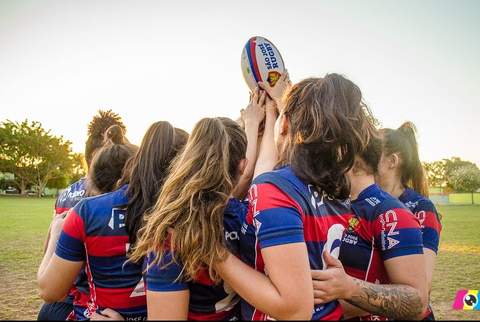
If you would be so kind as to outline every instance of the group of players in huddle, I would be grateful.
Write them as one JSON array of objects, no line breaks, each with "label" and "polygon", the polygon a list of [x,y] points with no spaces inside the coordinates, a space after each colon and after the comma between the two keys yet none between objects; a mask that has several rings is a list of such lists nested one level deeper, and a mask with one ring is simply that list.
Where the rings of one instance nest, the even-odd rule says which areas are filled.
[{"label": "group of players in huddle", "polygon": [[102,112],[91,121],[85,153],[89,174],[65,190],[56,201],[56,215],[51,224],[44,257],[37,272],[40,295],[46,302],[39,313],[39,319],[56,320],[160,320],[264,320],[268,319],[325,320],[434,319],[429,297],[441,226],[438,213],[428,197],[428,187],[418,153],[414,127],[409,121],[397,129],[378,129],[358,87],[353,82],[338,74],[328,74],[322,78],[308,78],[292,86],[287,73],[272,87],[263,82],[250,96],[250,101],[237,121],[221,117],[201,119],[189,134],[165,121],[152,123],[138,148],[126,139],[124,125],[114,112]]}]

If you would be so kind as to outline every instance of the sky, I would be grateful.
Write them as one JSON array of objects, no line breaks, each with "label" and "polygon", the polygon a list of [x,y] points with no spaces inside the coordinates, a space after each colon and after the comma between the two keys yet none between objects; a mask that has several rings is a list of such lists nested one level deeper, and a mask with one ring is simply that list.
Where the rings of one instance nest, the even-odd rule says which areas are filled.
[{"label": "sky", "polygon": [[312,76],[323,76],[327,73],[341,73],[359,85],[370,108],[383,127],[397,127],[408,119],[417,125],[421,159],[430,161],[457,156],[480,164],[479,134],[480,106],[480,1],[318,1],[140,1],[73,1],[69,0],[45,1],[17,1],[1,0],[0,5],[0,121],[8,119],[18,121],[26,119],[39,121],[55,135],[62,135],[73,143],[74,151],[83,151],[88,123],[98,109],[112,109],[123,117],[130,141],[138,144],[149,125],[157,120],[167,120],[189,132],[200,118],[210,116],[225,116],[236,118],[248,102],[248,89],[242,77],[240,59],[243,46],[252,35],[264,36],[273,42],[280,50],[293,82]]}]

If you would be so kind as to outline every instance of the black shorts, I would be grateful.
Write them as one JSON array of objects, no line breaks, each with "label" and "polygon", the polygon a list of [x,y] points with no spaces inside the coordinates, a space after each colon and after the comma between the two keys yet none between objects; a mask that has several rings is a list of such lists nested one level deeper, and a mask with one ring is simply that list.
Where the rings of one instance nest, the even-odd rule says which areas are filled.
[{"label": "black shorts", "polygon": [[69,296],[64,302],[44,303],[41,308],[38,315],[37,320],[42,321],[42,320],[51,321],[65,321],[70,314],[73,310],[73,304]]}]

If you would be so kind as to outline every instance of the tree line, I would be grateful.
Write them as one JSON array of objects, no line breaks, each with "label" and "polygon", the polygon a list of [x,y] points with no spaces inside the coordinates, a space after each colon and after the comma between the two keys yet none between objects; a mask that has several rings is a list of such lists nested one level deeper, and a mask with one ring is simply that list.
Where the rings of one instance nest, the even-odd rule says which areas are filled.
[{"label": "tree line", "polygon": [[472,193],[480,189],[480,170],[476,164],[462,159],[458,157],[452,157],[452,158],[426,163],[423,164],[427,175],[430,187],[441,187],[445,193],[456,192],[467,192]]},{"label": "tree line", "polygon": [[8,186],[13,186],[19,190],[22,195],[26,194],[28,189],[34,189],[38,196],[42,195],[46,187],[53,188],[64,188],[81,177],[85,175],[85,165],[83,154],[73,152],[71,147],[72,143],[61,136],[55,136],[50,131],[45,130],[39,122],[26,120],[22,122],[16,122],[7,120],[0,123],[0,173],[12,173],[14,176],[13,180],[3,178],[0,183],[0,189],[4,189]]},{"label": "tree line", "polygon": [[[15,122],[7,120],[0,123],[0,173],[12,173],[14,177],[13,181],[6,179],[0,179],[0,189],[10,185],[16,187],[22,194],[26,194],[28,189],[34,188],[40,197],[43,193],[45,187],[62,189],[86,174],[86,168],[83,154],[72,152],[71,142],[60,136],[55,136],[49,131],[45,130],[39,122],[26,120],[22,122]],[[444,192],[474,192],[480,189],[480,170],[475,163],[463,160],[457,157],[436,161],[423,163],[431,187],[441,187]]]}]

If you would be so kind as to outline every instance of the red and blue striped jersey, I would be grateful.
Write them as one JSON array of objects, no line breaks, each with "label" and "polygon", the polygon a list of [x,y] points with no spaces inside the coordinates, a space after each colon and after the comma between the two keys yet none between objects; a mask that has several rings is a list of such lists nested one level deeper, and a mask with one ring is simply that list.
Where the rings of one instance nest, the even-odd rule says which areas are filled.
[{"label": "red and blue striped jersey", "polygon": [[[356,200],[351,202],[351,207],[355,215],[349,221],[348,226],[344,233],[340,250],[340,259],[347,273],[355,278],[373,283],[384,284],[390,283],[384,264],[386,260],[397,257],[415,254],[423,254],[423,248],[421,232],[419,222],[401,202],[381,189],[378,185],[373,184],[361,192]],[[369,315],[362,318],[367,320],[386,319],[382,317]]]},{"label": "red and blue striped jersey", "polygon": [[[86,177],[82,178],[65,189],[62,192],[58,197],[55,204],[55,215],[61,215],[73,208],[80,200],[86,196]],[[86,273],[83,269],[79,274],[65,302],[70,303],[76,303],[76,309],[80,312],[84,312],[87,305],[86,299],[88,299],[89,290]],[[73,318],[73,311],[69,318]]]},{"label": "red and blue striped jersey", "polygon": [[[400,195],[399,199],[415,216],[419,221],[421,226],[423,242],[423,247],[431,250],[437,253],[438,251],[440,235],[442,227],[440,221],[440,217],[433,203],[427,198],[421,195],[412,189],[406,188],[404,192]],[[430,304],[424,320],[434,320],[433,310]]]},{"label": "red and blue striped jersey", "polygon": [[430,249],[436,253],[438,252],[439,240],[442,227],[438,213],[434,205],[430,200],[411,189],[407,188],[402,194],[399,199],[415,216],[419,221],[421,226],[424,247]]},{"label": "red and blue striped jersey", "polygon": [[[348,202],[343,202],[329,198],[311,185],[306,184],[296,176],[290,167],[286,166],[259,176],[255,179],[249,191],[249,209],[240,236],[241,257],[243,261],[260,272],[265,273],[264,263],[261,252],[262,248],[293,243],[305,243],[308,251],[310,268],[317,270],[324,268],[322,253],[325,248],[335,256],[339,251],[343,228],[353,215],[350,210]],[[315,305],[312,315],[312,320],[338,320],[342,317],[343,311],[337,300],[321,305]],[[258,310],[245,301],[242,301],[241,312],[243,320],[265,320],[270,318],[268,315]]]},{"label": "red and blue striped jersey", "polygon": [[[182,281],[181,274],[183,267],[180,261],[172,262],[172,257],[175,251],[167,250],[159,264],[151,265],[155,254],[150,254],[146,259],[147,271],[145,275],[145,282],[147,290],[157,292],[164,292],[185,290],[189,289],[190,293],[188,320],[238,320],[238,306],[240,299],[233,290],[225,283],[216,284],[209,278],[208,269],[203,269],[193,281]],[[224,229],[226,245],[232,253],[238,254],[239,233],[243,219],[245,218],[247,210],[247,205],[235,199],[230,199],[224,213]]]},{"label": "red and blue striped jersey", "polygon": [[118,312],[127,320],[141,320],[146,318],[146,300],[142,275],[142,265],[128,262],[127,254],[129,247],[129,239],[125,227],[126,206],[128,202],[126,194],[127,186],[125,185],[117,191],[81,200],[69,213],[64,223],[63,230],[57,245],[56,255],[66,260],[78,262],[85,262],[85,268],[88,280],[90,293],[88,300],[87,314],[78,311],[84,309],[75,307],[76,318],[81,319],[89,316],[95,311],[110,308]]},{"label": "red and blue striped jersey", "polygon": [[70,210],[72,208],[83,198],[85,197],[86,191],[86,177],[82,178],[65,189],[62,192],[58,197],[55,204],[55,214],[59,215]]}]

